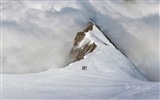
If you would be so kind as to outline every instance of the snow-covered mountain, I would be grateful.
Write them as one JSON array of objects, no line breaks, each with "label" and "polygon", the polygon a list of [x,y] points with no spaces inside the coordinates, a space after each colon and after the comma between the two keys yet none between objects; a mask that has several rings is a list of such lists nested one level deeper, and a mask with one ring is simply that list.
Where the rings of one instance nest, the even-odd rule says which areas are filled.
[{"label": "snow-covered mountain", "polygon": [[[89,39],[92,38],[95,43],[97,44],[97,48],[93,52],[86,55],[84,59],[72,63],[64,68],[53,68],[47,71],[35,74],[3,74],[2,77],[3,81],[2,82],[2,98],[5,99],[159,99],[159,83],[155,83],[149,82],[141,72],[119,51],[108,41],[94,24],[92,32],[90,30],[90,37],[86,37]],[[82,70],[82,66],[87,66],[87,70]],[[84,43],[86,42],[81,41]]]},{"label": "snow-covered mountain", "polygon": [[[26,1],[11,1],[1,0],[1,59],[1,92],[0,99],[99,99],[159,99],[159,82],[150,82],[153,81],[159,81],[159,4],[159,0],[80,0],[75,0],[69,1],[65,0],[52,0],[42,1],[36,0],[32,1],[28,0]],[[84,56],[84,59],[74,62],[71,58],[70,52],[73,46],[74,40],[76,33],[82,31],[86,26],[89,20],[92,20],[95,24],[87,36],[86,40],[92,40],[97,46],[93,52]],[[82,70],[82,66],[87,66],[87,70]]]},{"label": "snow-covered mountain", "polygon": [[[16,1],[17,0],[11,1],[2,0],[1,7],[2,14],[1,17],[3,37],[3,73],[30,73],[39,72],[47,70],[51,68],[67,66],[71,61],[67,59],[69,55],[70,49],[72,47],[73,39],[76,33],[85,27],[89,20],[94,21],[101,31],[107,35],[118,48],[122,52],[146,75],[149,80],[154,81],[159,81],[159,15],[159,0],[131,0],[131,2],[127,0],[127,2],[123,0],[84,0],[81,1],[77,0],[69,1],[65,0],[49,0],[42,2],[37,0],[24,2]],[[62,52],[65,50],[67,52]]]}]

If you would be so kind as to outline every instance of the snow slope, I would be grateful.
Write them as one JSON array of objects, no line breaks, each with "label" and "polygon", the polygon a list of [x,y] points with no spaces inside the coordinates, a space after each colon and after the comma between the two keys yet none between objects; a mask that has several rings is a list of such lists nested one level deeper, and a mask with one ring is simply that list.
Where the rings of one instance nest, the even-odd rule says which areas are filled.
[{"label": "snow slope", "polygon": [[[159,82],[151,82],[148,80],[155,81],[159,81],[159,0],[134,0],[134,2],[124,2],[124,0],[74,0],[70,1],[64,0],[48,0],[44,1],[40,0],[25,0],[21,1],[17,0],[2,0],[0,5],[1,15],[1,58],[1,73],[1,87],[0,85],[1,92],[0,99],[99,99],[155,99],[159,100]],[[103,33],[104,33],[114,42],[120,51],[116,50],[114,46],[108,42],[108,41],[98,29],[94,27],[93,35],[91,36],[96,42],[98,46],[94,52],[89,54],[83,60],[70,64],[69,53],[72,46],[73,40],[77,32],[81,31],[85,27],[89,20],[93,20]],[[81,70],[82,66],[88,66],[87,70]],[[129,58],[127,58],[120,52],[122,52]]]},{"label": "snow slope", "polygon": [[94,21],[100,28],[121,51],[146,75],[149,80],[154,81],[159,81],[159,0],[132,0],[135,2],[125,2],[125,0],[74,0],[70,1],[64,0],[51,0],[43,1],[36,0],[18,1],[2,0],[1,7],[2,14],[1,15],[2,31],[3,51],[3,73],[32,73],[44,71],[53,68],[58,67],[62,67],[66,66],[71,62],[68,58],[69,51],[72,46],[72,41],[76,33],[85,27],[89,20]]},{"label": "snow slope", "polygon": [[[88,54],[85,59],[72,63],[68,66],[64,68],[53,68],[47,71],[39,73],[31,74],[2,74],[3,81],[2,82],[2,99],[99,99],[97,100],[104,99],[156,99],[158,100],[159,96],[159,83],[149,82],[137,68],[120,52],[112,46],[109,42],[98,29],[94,25],[94,29],[91,32],[91,38],[95,41],[98,46],[93,53]],[[82,66],[87,66],[87,70],[81,70]]]}]

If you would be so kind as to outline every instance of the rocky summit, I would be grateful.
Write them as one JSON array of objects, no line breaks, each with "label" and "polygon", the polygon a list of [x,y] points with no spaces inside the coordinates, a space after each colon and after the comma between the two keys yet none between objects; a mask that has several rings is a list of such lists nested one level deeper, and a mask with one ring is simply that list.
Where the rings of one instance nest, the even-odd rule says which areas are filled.
[{"label": "rocky summit", "polygon": [[93,29],[93,25],[95,25],[91,22],[89,22],[87,26],[83,31],[79,32],[77,32],[76,37],[75,35],[73,46],[71,50],[71,56],[73,57],[74,61],[78,61],[84,58],[84,56],[91,52],[93,52],[97,46],[95,42],[94,41],[90,36],[91,34],[92,36],[91,32]]}]

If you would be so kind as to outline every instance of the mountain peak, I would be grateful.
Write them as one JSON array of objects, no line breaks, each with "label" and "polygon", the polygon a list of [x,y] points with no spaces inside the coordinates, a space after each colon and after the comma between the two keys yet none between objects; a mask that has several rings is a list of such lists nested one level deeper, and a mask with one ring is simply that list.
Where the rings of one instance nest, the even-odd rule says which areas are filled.
[{"label": "mountain peak", "polygon": [[85,55],[89,53],[94,51],[94,50],[97,46],[94,40],[92,39],[90,31],[94,30],[93,29],[93,25],[95,25],[91,22],[89,22],[87,26],[83,31],[79,32],[77,32],[76,37],[75,35],[73,46],[71,50],[71,54],[73,57],[75,62],[76,61],[83,59]]}]

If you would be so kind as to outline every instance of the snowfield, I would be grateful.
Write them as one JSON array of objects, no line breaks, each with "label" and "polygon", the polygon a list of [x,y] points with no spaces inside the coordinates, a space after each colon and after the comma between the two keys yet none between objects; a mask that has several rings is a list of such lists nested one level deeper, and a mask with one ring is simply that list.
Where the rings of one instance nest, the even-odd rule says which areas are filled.
[{"label": "snowfield", "polygon": [[[3,79],[2,84],[2,99],[99,99],[97,100],[104,99],[156,99],[158,100],[159,96],[159,83],[149,82],[139,70],[120,52],[111,45],[108,40],[104,38],[103,34],[94,26],[93,30],[90,34],[92,38],[98,46],[94,52],[89,54],[82,60],[72,63],[64,68],[54,68],[44,72],[32,74],[3,74],[2,77]],[[82,70],[82,66],[87,66],[87,70]],[[103,40],[99,41],[102,37]]]},{"label": "snowfield", "polygon": [[[80,0],[48,0],[44,1],[38,0],[25,0],[21,1],[17,0],[12,1],[10,0],[1,0],[0,7],[1,14],[0,18],[1,26],[1,67],[0,71],[1,73],[0,97],[2,100],[11,99],[28,99],[32,100],[37,99],[98,99],[96,100],[105,99],[142,99],[159,100],[160,91],[159,86],[160,86],[159,63],[159,21],[160,17],[159,12],[159,0]],[[96,43],[97,47],[93,52],[85,56],[85,58],[74,63],[70,56],[70,53],[76,33],[82,31],[89,21],[93,21],[95,24],[93,29],[85,39],[86,41],[91,40]],[[82,70],[82,66],[87,66],[87,70]]]},{"label": "snowfield", "polygon": [[[51,70],[44,72],[35,74],[13,75],[3,75],[3,79],[2,92],[3,99],[137,99],[156,99],[158,100],[159,96],[159,83],[148,82],[144,76],[123,56],[120,52],[109,46],[107,47],[104,45],[98,45],[98,49],[93,53],[88,56],[83,60],[72,64],[64,68],[51,69]],[[82,70],[81,67],[87,64],[88,70]],[[108,57],[104,57],[105,54]]]},{"label": "snowfield", "polygon": [[[51,70],[45,72],[34,74],[12,75],[3,75],[3,82],[2,93],[3,99],[99,99],[137,99],[156,99],[158,100],[159,96],[159,83],[155,83],[149,82],[146,79],[121,53],[115,49],[109,46],[108,47],[104,45],[100,44],[94,53],[88,55],[85,59],[78,62],[72,64],[64,68],[51,69]],[[88,69],[84,70],[81,69],[83,65],[87,65]],[[103,56],[106,55],[106,57]]]}]

